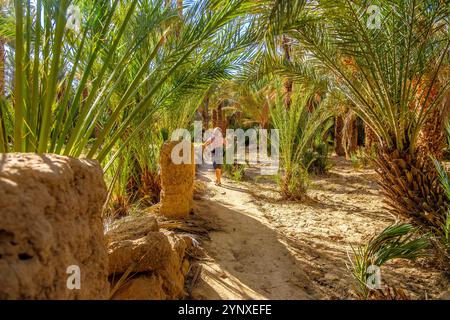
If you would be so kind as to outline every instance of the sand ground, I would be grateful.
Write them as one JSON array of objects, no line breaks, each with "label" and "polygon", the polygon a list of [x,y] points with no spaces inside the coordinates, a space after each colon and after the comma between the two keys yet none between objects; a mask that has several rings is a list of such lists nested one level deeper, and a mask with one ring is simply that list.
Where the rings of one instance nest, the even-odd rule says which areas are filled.
[{"label": "sand ground", "polygon": [[[209,235],[210,240],[200,243],[208,258],[196,263],[200,271],[191,291],[191,298],[196,299],[352,299],[353,281],[347,268],[352,252],[351,247],[362,243],[397,219],[384,209],[374,171],[370,169],[355,170],[344,158],[332,157],[333,167],[327,175],[312,178],[307,201],[297,202],[282,200],[274,179],[258,177],[258,168],[249,168],[246,173],[247,178],[242,183],[224,179],[222,188],[214,186],[213,169],[201,168],[197,173],[197,179],[205,183],[210,192],[195,201],[195,215],[214,227]],[[395,287],[401,287],[413,299],[435,298],[444,291],[449,290],[448,278],[435,267],[432,258],[422,258],[415,262],[397,260],[389,263],[382,268],[382,282]]]}]

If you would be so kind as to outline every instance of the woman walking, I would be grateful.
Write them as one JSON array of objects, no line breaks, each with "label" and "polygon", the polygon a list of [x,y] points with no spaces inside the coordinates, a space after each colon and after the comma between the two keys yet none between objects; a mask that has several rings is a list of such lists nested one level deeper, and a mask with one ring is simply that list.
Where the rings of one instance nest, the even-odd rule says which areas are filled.
[{"label": "woman walking", "polygon": [[221,179],[223,159],[223,150],[226,143],[225,139],[223,139],[222,131],[219,127],[215,127],[213,131],[212,136],[202,145],[205,147],[212,144],[212,152],[211,152],[213,160],[213,167],[215,171],[216,180],[214,185],[221,186]]}]

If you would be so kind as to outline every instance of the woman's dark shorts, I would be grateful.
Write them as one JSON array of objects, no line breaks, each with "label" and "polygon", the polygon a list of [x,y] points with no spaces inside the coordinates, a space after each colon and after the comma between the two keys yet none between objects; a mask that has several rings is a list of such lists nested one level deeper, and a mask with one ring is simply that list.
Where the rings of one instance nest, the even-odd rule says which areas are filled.
[{"label": "woman's dark shorts", "polygon": [[[222,169],[223,157],[223,148],[221,148],[219,147],[212,150],[213,166],[214,169]],[[220,156],[222,156],[221,161],[218,161]]]}]

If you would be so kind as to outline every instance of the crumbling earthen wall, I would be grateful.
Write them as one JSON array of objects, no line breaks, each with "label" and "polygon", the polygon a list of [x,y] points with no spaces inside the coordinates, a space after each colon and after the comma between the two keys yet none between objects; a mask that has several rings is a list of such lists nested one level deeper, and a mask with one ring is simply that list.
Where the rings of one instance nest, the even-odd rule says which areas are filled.
[{"label": "crumbling earthen wall", "polygon": [[101,217],[101,209],[106,196],[106,190],[102,170],[97,162],[47,154],[42,155],[32,154],[0,154],[0,299],[100,299],[107,298],[109,293],[108,272],[108,258],[104,241],[103,228]]},{"label": "crumbling earthen wall", "polygon": [[155,219],[151,216],[143,216],[139,217],[131,216],[115,222],[106,235],[110,266],[109,271],[112,290],[111,298],[115,300],[166,300],[183,298],[186,294],[184,290],[185,277],[189,270],[189,264],[187,252],[192,244],[192,240],[186,236],[182,237],[168,231],[161,232]]}]

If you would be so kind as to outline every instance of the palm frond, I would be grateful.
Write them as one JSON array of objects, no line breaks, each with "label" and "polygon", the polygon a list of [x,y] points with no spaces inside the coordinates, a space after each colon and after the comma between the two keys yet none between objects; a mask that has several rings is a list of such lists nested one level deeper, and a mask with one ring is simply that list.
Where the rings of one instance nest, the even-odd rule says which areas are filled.
[{"label": "palm frond", "polygon": [[370,276],[368,270],[369,266],[373,266],[380,267],[386,263],[394,259],[402,259],[413,260],[426,254],[426,249],[429,245],[428,235],[418,235],[419,230],[408,224],[393,224],[384,229],[383,231],[370,239],[366,244],[353,249],[354,256],[350,268],[353,276],[357,283],[357,295],[366,300],[370,292],[370,289],[367,283]]}]

